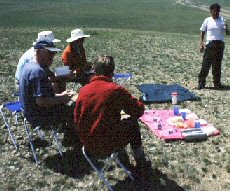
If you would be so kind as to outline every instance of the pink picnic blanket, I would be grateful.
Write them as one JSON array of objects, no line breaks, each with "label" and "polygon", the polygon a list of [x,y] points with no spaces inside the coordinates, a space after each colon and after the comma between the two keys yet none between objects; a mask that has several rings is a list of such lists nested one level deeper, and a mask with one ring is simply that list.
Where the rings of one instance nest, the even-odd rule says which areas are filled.
[{"label": "pink picnic blanket", "polygon": [[[147,110],[141,118],[140,116],[140,120],[147,125],[152,132],[158,137],[164,140],[180,140],[186,138],[182,134],[183,129],[178,128],[168,123],[167,119],[174,116],[173,111],[171,110]],[[209,128],[214,128],[212,124],[206,124],[206,125],[201,127],[201,129],[206,130]],[[220,131],[216,129],[211,135],[216,135],[220,134]]]}]

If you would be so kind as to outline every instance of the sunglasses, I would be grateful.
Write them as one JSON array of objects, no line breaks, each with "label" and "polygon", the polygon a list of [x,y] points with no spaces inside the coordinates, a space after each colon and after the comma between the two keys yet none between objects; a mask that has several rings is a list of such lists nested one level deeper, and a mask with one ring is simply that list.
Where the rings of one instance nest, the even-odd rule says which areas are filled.
[{"label": "sunglasses", "polygon": [[41,49],[44,51],[50,54],[50,55],[54,55],[58,53],[56,52],[55,52],[45,49]]}]

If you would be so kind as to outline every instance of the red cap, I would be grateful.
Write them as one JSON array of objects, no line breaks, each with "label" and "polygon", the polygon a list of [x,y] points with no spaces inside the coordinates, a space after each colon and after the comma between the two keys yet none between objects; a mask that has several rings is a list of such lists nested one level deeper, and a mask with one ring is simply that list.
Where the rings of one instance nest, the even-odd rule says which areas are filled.
[{"label": "red cap", "polygon": [[177,96],[179,94],[176,92],[172,92],[172,96]]}]

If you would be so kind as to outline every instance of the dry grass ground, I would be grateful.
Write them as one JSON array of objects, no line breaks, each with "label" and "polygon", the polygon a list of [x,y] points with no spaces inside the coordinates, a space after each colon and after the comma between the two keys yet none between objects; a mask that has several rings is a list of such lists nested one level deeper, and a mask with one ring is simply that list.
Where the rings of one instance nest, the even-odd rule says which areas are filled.
[{"label": "dry grass ground", "polygon": [[[84,29],[86,34],[91,34],[91,38],[86,40],[86,48],[89,61],[99,54],[110,54],[114,56],[117,67],[116,72],[132,72],[134,76],[128,88],[139,97],[140,93],[135,86],[142,83],[178,83],[187,88],[202,98],[201,101],[195,102],[189,101],[181,103],[180,107],[185,107],[194,111],[202,118],[206,119],[221,131],[221,136],[211,137],[203,142],[187,143],[180,141],[166,143],[154,136],[145,125],[141,123],[141,129],[145,150],[153,165],[152,176],[149,183],[141,186],[128,181],[120,169],[111,170],[109,177],[117,190],[190,190],[217,191],[230,190],[230,139],[229,120],[230,106],[229,96],[230,89],[220,91],[209,88],[202,90],[196,90],[197,78],[202,57],[198,50],[199,35],[180,35],[173,33],[167,33],[101,29]],[[16,152],[11,142],[4,143],[4,136],[6,132],[1,119],[0,140],[1,165],[0,170],[0,190],[97,190],[102,190],[103,186],[98,180],[96,175],[83,158],[79,151],[75,151],[71,148],[66,148],[63,159],[59,158],[55,147],[41,147],[38,152],[43,162],[37,167],[31,157],[31,153],[24,138],[25,134],[21,127],[13,130],[20,145],[20,152]],[[2,38],[0,44],[0,63],[1,67],[0,88],[0,103],[12,100],[11,93],[14,89],[14,73],[18,59],[34,40],[37,32],[43,30],[42,28],[29,28],[16,30],[9,28],[0,28],[0,34]],[[224,84],[230,85],[230,59],[229,38],[227,38],[223,63],[222,80]],[[65,40],[69,35],[70,28],[52,28],[57,38],[64,39],[59,45],[63,49],[66,45]],[[173,108],[169,102],[162,104],[150,104],[150,108]],[[54,67],[61,65],[59,53],[55,59]],[[207,86],[212,88],[212,78],[211,73],[207,80]]]}]

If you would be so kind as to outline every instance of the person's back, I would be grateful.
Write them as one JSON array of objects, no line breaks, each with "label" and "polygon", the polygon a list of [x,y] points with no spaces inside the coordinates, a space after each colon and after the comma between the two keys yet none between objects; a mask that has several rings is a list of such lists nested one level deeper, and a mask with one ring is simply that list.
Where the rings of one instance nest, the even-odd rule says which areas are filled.
[{"label": "person's back", "polygon": [[[144,112],[144,106],[138,99],[134,97],[123,87],[111,81],[115,67],[112,56],[99,56],[94,63],[94,69],[95,75],[91,80],[89,84],[81,88],[78,97],[74,113],[74,117],[79,137],[87,151],[92,155],[98,157],[104,157],[116,151],[123,154],[124,148],[127,144],[131,145],[137,166],[141,168],[146,166],[150,167],[151,163],[146,160],[144,153],[139,126],[137,120]],[[127,114],[131,117],[127,119],[121,119],[121,114],[122,109]]]},{"label": "person's back", "polygon": [[34,52],[34,48],[32,47],[24,53],[19,60],[16,71],[15,75],[15,79],[19,81],[20,75],[21,74],[23,69],[26,64],[34,60],[35,61],[36,61],[35,59]]},{"label": "person's back", "polygon": [[[114,138],[115,133],[118,128],[122,128],[123,123],[121,123],[121,114],[120,114],[122,110],[131,116],[136,118],[140,117],[143,113],[144,108],[142,104],[135,98],[124,88],[120,86],[115,83],[110,79],[104,76],[96,76],[92,78],[91,83],[80,89],[76,110],[76,114],[82,114],[81,111],[84,111],[84,114],[80,116],[74,116],[79,119],[77,124],[78,128],[79,136],[83,138],[83,142],[91,147],[94,152],[104,153],[109,152],[110,148],[108,146]],[[104,142],[104,145],[100,143]]]}]

